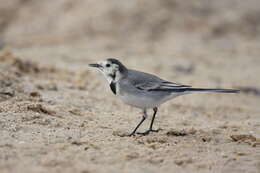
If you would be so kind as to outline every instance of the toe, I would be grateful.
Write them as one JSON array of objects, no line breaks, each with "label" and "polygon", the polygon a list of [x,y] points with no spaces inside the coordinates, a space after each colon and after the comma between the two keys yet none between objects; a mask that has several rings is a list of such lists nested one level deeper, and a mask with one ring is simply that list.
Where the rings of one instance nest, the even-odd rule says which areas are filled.
[{"label": "toe", "polygon": [[133,133],[129,133],[131,134],[124,134],[118,135],[121,137],[131,137],[136,135]]},{"label": "toe", "polygon": [[150,132],[150,130],[148,130],[142,133],[140,132],[136,134],[140,135],[145,136],[149,134]]},{"label": "toe", "polygon": [[151,132],[156,132],[156,133],[162,130],[163,129],[159,128],[155,130],[154,129],[150,129]]}]

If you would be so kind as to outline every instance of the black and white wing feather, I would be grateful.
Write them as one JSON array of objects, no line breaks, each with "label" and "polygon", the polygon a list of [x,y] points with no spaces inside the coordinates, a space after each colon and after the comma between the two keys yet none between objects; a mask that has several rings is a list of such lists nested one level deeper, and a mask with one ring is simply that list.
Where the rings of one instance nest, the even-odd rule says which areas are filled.
[{"label": "black and white wing feather", "polygon": [[138,71],[133,70],[129,70],[128,76],[131,83],[134,87],[140,90],[153,91],[165,91],[182,93],[187,92],[210,92],[229,93],[237,93],[240,91],[238,90],[232,89],[228,89],[208,88],[192,88],[192,87],[188,85],[184,85],[167,81],[159,78],[156,76],[146,73]]},{"label": "black and white wing feather", "polygon": [[149,82],[136,84],[135,87],[142,90],[153,91],[165,91],[182,90],[188,88],[192,87],[191,86],[178,84],[169,82],[167,81],[155,82],[151,82],[151,81]]},{"label": "black and white wing feather", "polygon": [[150,74],[137,71],[133,70],[129,70],[129,77],[131,78],[131,82],[137,89],[149,91],[167,91],[178,90],[182,90],[186,88],[190,88],[192,86],[184,85],[167,81],[159,78],[155,76]]}]

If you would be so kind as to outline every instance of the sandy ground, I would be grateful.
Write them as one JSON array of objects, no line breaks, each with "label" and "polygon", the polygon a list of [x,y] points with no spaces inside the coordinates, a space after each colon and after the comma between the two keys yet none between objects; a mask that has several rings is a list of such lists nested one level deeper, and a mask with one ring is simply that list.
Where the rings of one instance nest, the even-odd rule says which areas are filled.
[{"label": "sandy ground", "polygon": [[[34,47],[19,49],[3,50],[0,57],[1,65],[1,95],[0,114],[1,118],[0,165],[1,172],[65,172],[193,172],[260,172],[260,149],[259,140],[260,128],[259,105],[260,97],[257,93],[223,94],[195,94],[180,97],[161,106],[154,126],[162,131],[143,137],[142,136],[120,138],[117,134],[129,132],[133,129],[141,117],[140,111],[123,104],[112,94],[101,75],[86,65],[102,59],[104,54],[112,54],[110,50],[103,49],[99,59],[95,58],[91,53],[94,48],[84,46],[84,41],[77,44],[51,47]],[[140,69],[159,75],[166,79],[200,87],[223,87],[230,88],[252,86],[259,88],[259,68],[254,67],[260,65],[258,57],[245,59],[243,53],[239,52],[231,59],[226,59],[227,54],[223,51],[216,51],[209,62],[203,58],[215,51],[209,44],[209,49],[198,49],[197,54],[203,57],[198,62],[191,54],[184,58],[173,57],[167,54],[164,58],[145,52],[141,53],[142,58],[134,57],[124,49],[114,49],[112,53],[126,55],[121,60],[131,68]],[[148,128],[149,119],[138,131],[143,131]],[[177,49],[173,52],[182,56],[182,51]]]},{"label": "sandy ground", "polygon": [[[72,173],[113,172],[140,173],[171,172],[260,173],[260,39],[259,0],[242,1],[232,0],[228,1],[222,0],[211,3],[202,0],[190,3],[178,0],[161,2],[153,0],[139,2],[134,0],[127,4],[115,1],[76,1],[72,4],[70,0],[49,1],[14,0],[0,5],[0,173]],[[148,136],[120,137],[119,134],[131,132],[141,118],[141,111],[125,105],[113,95],[101,74],[87,66],[89,64],[109,57],[118,58],[130,68],[152,73],[170,81],[201,87],[234,88],[243,89],[240,94],[225,94],[203,93],[182,96],[163,104],[160,108],[154,125],[161,130]],[[141,132],[147,129],[150,122],[152,111],[149,111],[149,117],[139,130]]]}]

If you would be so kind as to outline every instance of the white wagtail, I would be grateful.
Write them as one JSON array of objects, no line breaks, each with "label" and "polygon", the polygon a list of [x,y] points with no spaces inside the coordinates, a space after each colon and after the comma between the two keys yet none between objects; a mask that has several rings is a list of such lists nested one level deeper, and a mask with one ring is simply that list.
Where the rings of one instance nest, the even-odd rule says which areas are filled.
[{"label": "white wagtail", "polygon": [[95,64],[89,64],[89,66],[98,68],[100,72],[104,75],[108,82],[113,93],[117,96],[125,103],[132,106],[139,108],[143,110],[143,115],[142,119],[138,124],[134,130],[127,136],[131,136],[135,135],[136,131],[142,123],[143,123],[147,116],[147,109],[153,109],[154,112],[149,129],[143,133],[137,133],[141,135],[146,135],[152,132],[158,132],[158,130],[154,130],[153,127],[154,120],[159,106],[163,103],[178,96],[190,93],[197,92],[208,92],[231,93],[236,93],[240,90],[230,89],[220,89],[198,88],[193,88],[188,85],[183,85],[167,81],[160,78],[154,75],[130,69],[126,68],[121,62],[116,59],[110,58],[106,60]]}]

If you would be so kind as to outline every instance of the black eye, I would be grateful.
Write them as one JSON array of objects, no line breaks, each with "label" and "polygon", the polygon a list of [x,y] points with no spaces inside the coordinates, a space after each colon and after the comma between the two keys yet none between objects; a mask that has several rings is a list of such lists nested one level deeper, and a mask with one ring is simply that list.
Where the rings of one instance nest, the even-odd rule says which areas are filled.
[{"label": "black eye", "polygon": [[106,67],[110,67],[111,65],[110,64],[106,64]]}]

